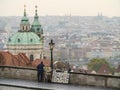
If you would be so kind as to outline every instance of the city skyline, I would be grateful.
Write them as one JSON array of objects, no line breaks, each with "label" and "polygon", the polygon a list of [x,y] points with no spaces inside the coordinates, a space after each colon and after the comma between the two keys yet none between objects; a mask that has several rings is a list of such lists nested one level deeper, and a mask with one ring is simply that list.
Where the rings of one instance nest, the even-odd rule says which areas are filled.
[{"label": "city skyline", "polygon": [[35,5],[39,6],[38,7],[38,13],[40,16],[51,15],[60,15],[64,16],[64,15],[81,16],[94,16],[98,15],[98,13],[102,14],[104,16],[110,16],[108,17],[116,16],[120,16],[120,0],[58,0],[60,1],[56,0],[23,0],[25,1],[19,0],[1,0],[0,7],[0,16],[22,16],[23,14],[24,5],[28,6],[26,8],[28,16],[34,16]]}]

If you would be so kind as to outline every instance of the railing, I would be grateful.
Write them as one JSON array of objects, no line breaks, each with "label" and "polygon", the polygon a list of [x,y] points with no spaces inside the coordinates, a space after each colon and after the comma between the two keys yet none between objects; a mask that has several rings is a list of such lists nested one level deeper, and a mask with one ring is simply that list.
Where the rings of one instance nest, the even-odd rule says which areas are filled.
[{"label": "railing", "polygon": [[0,77],[7,78],[12,78],[19,79],[23,79],[26,80],[24,79],[29,80],[37,80],[37,73],[35,68],[19,67],[9,66],[0,66]]},{"label": "railing", "polygon": [[86,85],[93,86],[107,87],[110,88],[120,88],[120,76],[106,75],[95,74],[81,73],[70,72],[70,79],[69,80],[70,84]]},{"label": "railing", "polygon": [[[91,86],[98,86],[103,87],[116,88],[120,88],[120,76],[104,75],[96,74],[80,73],[70,72],[69,75],[70,75],[69,78],[69,84],[85,85],[86,87],[86,85]],[[37,73],[36,68],[21,67],[7,66],[0,66],[0,78],[12,78],[16,79],[31,80],[37,80]]]}]

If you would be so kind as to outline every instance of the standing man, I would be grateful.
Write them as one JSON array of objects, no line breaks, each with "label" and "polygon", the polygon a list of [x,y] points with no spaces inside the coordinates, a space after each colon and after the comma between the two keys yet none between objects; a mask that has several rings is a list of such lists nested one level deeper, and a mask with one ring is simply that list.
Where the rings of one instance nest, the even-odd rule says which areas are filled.
[{"label": "standing man", "polygon": [[41,82],[43,81],[44,69],[44,65],[42,61],[37,67],[37,73],[38,81],[42,81]]}]

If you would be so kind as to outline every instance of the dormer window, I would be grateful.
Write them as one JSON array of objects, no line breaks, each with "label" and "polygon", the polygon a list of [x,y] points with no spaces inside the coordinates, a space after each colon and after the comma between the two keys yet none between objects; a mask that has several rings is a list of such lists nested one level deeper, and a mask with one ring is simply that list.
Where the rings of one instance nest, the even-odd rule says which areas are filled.
[{"label": "dormer window", "polygon": [[37,32],[39,32],[39,30],[41,29],[37,28]]},{"label": "dormer window", "polygon": [[11,39],[9,37],[9,42],[11,42]]},{"label": "dormer window", "polygon": [[33,40],[34,39],[30,39],[31,43]]},{"label": "dormer window", "polygon": [[20,42],[20,39],[18,37],[18,42]]}]

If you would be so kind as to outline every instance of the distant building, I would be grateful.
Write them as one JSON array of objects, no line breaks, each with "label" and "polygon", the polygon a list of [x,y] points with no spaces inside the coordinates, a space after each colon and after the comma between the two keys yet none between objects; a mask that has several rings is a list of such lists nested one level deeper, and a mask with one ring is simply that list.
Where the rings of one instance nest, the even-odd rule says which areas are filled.
[{"label": "distant building", "polygon": [[0,30],[0,50],[4,50],[5,49],[5,45],[8,37],[8,33],[4,30]]},{"label": "distant building", "polygon": [[97,72],[97,73],[102,74],[112,74],[110,68],[106,65],[105,64],[101,65],[101,66]]},{"label": "distant building", "polygon": [[120,76],[120,64],[115,71],[116,72],[113,74],[118,75]]},{"label": "distant building", "polygon": [[29,20],[27,17],[26,13],[26,9],[24,6],[24,15],[22,19],[21,20],[20,26],[20,30],[18,30],[18,32],[10,36],[7,43],[7,47],[8,51],[12,53],[12,54],[25,53],[30,60],[32,61],[38,58],[38,59],[43,58],[43,47],[44,41],[43,34],[43,30],[40,24],[38,19],[39,19],[37,12],[37,5],[36,7],[34,19],[34,23],[33,21],[32,25],[30,25]]}]

